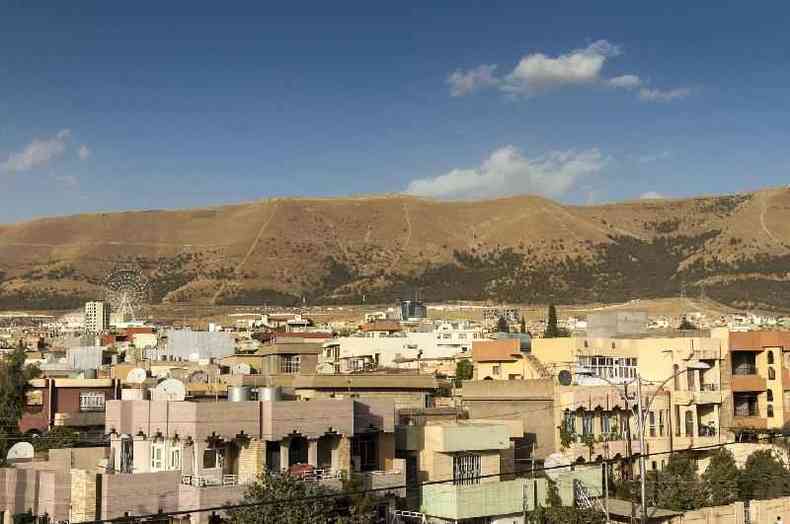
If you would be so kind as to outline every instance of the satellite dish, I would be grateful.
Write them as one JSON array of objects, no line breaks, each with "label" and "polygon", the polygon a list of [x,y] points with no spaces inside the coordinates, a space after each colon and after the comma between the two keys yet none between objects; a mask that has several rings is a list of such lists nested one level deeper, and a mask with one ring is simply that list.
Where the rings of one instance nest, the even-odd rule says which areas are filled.
[{"label": "satellite dish", "polygon": [[157,400],[180,401],[184,401],[186,394],[186,389],[184,384],[179,380],[171,378],[167,378],[160,383],[154,390],[155,394]]},{"label": "satellite dish", "polygon": [[572,384],[573,377],[569,370],[561,370],[558,375],[558,380],[560,384],[564,386],[568,386]]},{"label": "satellite dish", "polygon": [[141,384],[145,381],[147,377],[147,373],[145,369],[141,368],[135,368],[130,370],[126,378],[126,382],[132,384]]},{"label": "satellite dish", "polygon": [[30,460],[34,458],[34,449],[31,443],[25,442],[18,442],[12,446],[9,450],[7,454],[7,461]]},{"label": "satellite dish", "polygon": [[188,360],[192,362],[198,362],[200,359],[200,355],[198,352],[194,352],[189,355]]},{"label": "satellite dish", "polygon": [[242,362],[234,365],[231,369],[231,373],[235,375],[251,375],[251,367],[246,363]]},{"label": "satellite dish", "polygon": [[545,458],[544,463],[545,473],[552,481],[557,482],[561,474],[566,471],[570,471],[570,459],[561,453],[553,453]]}]

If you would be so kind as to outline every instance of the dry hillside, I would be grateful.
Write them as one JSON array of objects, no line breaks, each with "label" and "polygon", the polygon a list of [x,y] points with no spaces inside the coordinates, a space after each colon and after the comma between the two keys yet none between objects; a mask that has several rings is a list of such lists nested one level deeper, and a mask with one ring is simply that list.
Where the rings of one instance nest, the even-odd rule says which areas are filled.
[{"label": "dry hillside", "polygon": [[403,196],[328,199],[284,198],[206,209],[95,214],[43,219],[0,227],[0,307],[75,307],[86,299],[102,296],[102,277],[119,264],[134,264],[149,278],[150,301],[229,304],[359,303],[364,294],[369,302],[384,302],[419,290],[427,300],[492,299],[518,303],[584,303],[675,296],[684,286],[688,295],[704,294],[715,300],[741,307],[789,308],[790,297],[790,190],[782,188],[755,193],[679,200],[638,201],[599,206],[569,206],[529,195],[488,201],[443,202]]}]

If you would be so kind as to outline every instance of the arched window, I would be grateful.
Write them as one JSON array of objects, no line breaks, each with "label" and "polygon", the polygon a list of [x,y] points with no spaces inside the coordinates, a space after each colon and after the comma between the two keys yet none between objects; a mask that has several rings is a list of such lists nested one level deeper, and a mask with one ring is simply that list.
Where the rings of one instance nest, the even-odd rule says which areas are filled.
[{"label": "arched window", "polygon": [[773,407],[772,405],[768,405],[767,408],[767,417],[769,417],[769,418],[774,416],[774,412]]},{"label": "arched window", "polygon": [[774,355],[772,351],[768,351],[767,356],[767,360],[769,365],[773,365],[774,363]]},{"label": "arched window", "polygon": [[769,367],[768,370],[768,379],[771,380],[775,380],[775,371],[773,367]]},{"label": "arched window", "polygon": [[767,391],[766,389],[767,397],[767,401],[769,402],[773,402],[773,394],[772,390],[768,389]]}]

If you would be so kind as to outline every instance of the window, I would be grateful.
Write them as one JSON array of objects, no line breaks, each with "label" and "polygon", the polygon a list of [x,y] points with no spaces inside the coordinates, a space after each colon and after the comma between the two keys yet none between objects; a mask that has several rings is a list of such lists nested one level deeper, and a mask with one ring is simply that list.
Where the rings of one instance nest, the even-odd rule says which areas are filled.
[{"label": "window", "polygon": [[768,402],[772,402],[773,400],[773,394],[772,390],[768,389],[767,391],[766,389],[767,399]]},{"label": "window", "polygon": [[164,448],[164,444],[152,444],[151,453],[151,467],[152,471],[160,471],[164,469],[163,460],[162,460]]},{"label": "window", "polygon": [[300,368],[300,355],[282,355],[280,362],[280,373],[285,374],[294,374],[299,372]]},{"label": "window", "polygon": [[611,421],[609,415],[605,413],[601,413],[601,423],[602,433],[608,434],[611,430]]},{"label": "window", "polygon": [[695,391],[696,389],[695,370],[693,369],[687,369],[687,381],[688,391]]},{"label": "window", "polygon": [[207,469],[222,468],[222,460],[223,456],[221,448],[207,448],[203,453],[203,463],[202,468]]},{"label": "window", "polygon": [[25,391],[25,402],[27,406],[43,406],[43,392],[40,390]]},{"label": "window", "polygon": [[583,435],[588,436],[593,434],[593,412],[583,412],[582,417],[582,431]]},{"label": "window", "polygon": [[774,416],[774,412],[773,405],[769,404],[768,406],[767,404],[767,417],[769,417],[769,418]]},{"label": "window", "polygon": [[458,339],[463,339],[464,341],[467,337],[468,336],[464,333],[459,333],[458,335]]},{"label": "window", "polygon": [[776,376],[775,375],[775,371],[773,367],[769,367],[768,370],[768,379],[771,380],[775,380]]},{"label": "window", "polygon": [[171,450],[170,457],[170,470],[179,470],[181,467],[181,451],[178,447]]},{"label": "window", "polygon": [[661,409],[658,413],[659,427],[659,436],[662,437],[664,436],[664,414],[663,416],[664,411],[662,410]]},{"label": "window", "polygon": [[492,373],[495,375],[499,376],[501,373],[501,366],[499,365],[494,365],[492,369]]},{"label": "window", "polygon": [[566,432],[571,433],[575,433],[575,412],[566,410],[564,414],[563,426]]},{"label": "window", "polygon": [[95,411],[104,411],[105,407],[105,392],[80,392],[80,411],[86,412]]},{"label": "window", "polygon": [[681,421],[680,416],[680,408],[677,404],[675,407],[675,436],[680,436]]},{"label": "window", "polygon": [[676,363],[673,367],[674,378],[673,380],[674,384],[674,388],[676,391],[680,390],[679,381],[679,367]]},{"label": "window", "polygon": [[733,393],[734,409],[734,416],[758,416],[758,409],[757,396],[753,393]]},{"label": "window", "polygon": [[772,351],[768,351],[767,354],[767,360],[769,365],[773,365],[774,363],[774,355]]},{"label": "window", "polygon": [[453,481],[454,485],[471,485],[480,483],[481,469],[481,456],[476,454],[462,454],[453,456]]},{"label": "window", "polygon": [[694,432],[694,427],[693,418],[694,416],[692,411],[686,411],[685,416],[685,436],[693,436]]},{"label": "window", "polygon": [[655,426],[656,421],[655,412],[650,410],[649,415],[649,429],[650,437],[655,437],[656,435],[656,424]]}]

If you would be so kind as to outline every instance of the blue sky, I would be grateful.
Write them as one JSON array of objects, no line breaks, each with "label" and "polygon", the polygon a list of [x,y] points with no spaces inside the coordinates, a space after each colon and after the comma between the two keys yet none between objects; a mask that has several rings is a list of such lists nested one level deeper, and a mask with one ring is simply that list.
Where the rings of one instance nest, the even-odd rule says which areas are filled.
[{"label": "blue sky", "polygon": [[0,224],[39,216],[101,210],[191,207],[280,196],[407,192],[441,198],[476,198],[531,192],[578,204],[640,198],[644,194],[679,196],[749,190],[788,183],[789,43],[790,5],[713,2],[689,7],[688,2],[448,2],[427,7],[425,2],[289,2],[286,8],[265,3],[169,2],[83,2],[3,2],[0,6]]}]

